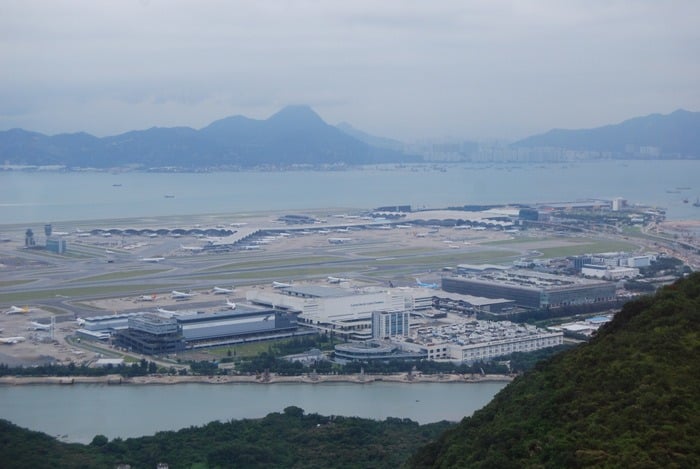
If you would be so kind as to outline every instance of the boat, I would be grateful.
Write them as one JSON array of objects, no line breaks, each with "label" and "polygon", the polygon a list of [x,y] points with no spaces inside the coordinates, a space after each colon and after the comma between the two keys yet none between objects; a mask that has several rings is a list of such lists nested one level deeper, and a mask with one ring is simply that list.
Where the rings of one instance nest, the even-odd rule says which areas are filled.
[{"label": "boat", "polygon": [[123,185],[120,183],[116,183],[111,185],[114,187],[120,187]]},{"label": "boat", "polygon": [[700,207],[700,198],[697,198],[695,202],[694,201],[693,206],[698,207]]},{"label": "boat", "polygon": [[687,197],[685,198],[683,198],[683,203],[688,203],[689,201]]},{"label": "boat", "polygon": [[164,195],[165,198],[175,198],[175,195],[169,194]]}]

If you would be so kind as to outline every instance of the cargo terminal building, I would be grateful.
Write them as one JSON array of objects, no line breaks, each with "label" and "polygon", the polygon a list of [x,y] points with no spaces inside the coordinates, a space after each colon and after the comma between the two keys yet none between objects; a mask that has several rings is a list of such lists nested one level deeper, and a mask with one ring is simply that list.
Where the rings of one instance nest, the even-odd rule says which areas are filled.
[{"label": "cargo terminal building", "polygon": [[173,353],[186,349],[239,343],[295,335],[297,331],[296,318],[292,314],[271,309],[241,308],[241,310],[210,313],[198,313],[169,317],[153,313],[141,313],[128,317],[128,327],[117,330],[115,336],[115,345],[143,354],[158,355]]},{"label": "cargo terminal building", "polygon": [[355,339],[371,339],[372,313],[378,311],[392,312],[403,311],[420,311],[432,309],[434,290],[408,288],[381,289],[373,288],[362,290],[322,286],[291,286],[272,290],[261,288],[248,291],[245,298],[252,303],[278,308],[297,314],[300,323],[322,331],[331,331],[343,337]]},{"label": "cargo terminal building", "polygon": [[595,303],[615,300],[615,284],[610,282],[554,275],[536,272],[520,270],[507,271],[487,272],[477,275],[446,277],[442,279],[442,287],[445,291],[467,295],[473,295],[491,298],[501,298],[514,301],[516,305],[527,308],[542,309],[555,308],[571,305]]}]

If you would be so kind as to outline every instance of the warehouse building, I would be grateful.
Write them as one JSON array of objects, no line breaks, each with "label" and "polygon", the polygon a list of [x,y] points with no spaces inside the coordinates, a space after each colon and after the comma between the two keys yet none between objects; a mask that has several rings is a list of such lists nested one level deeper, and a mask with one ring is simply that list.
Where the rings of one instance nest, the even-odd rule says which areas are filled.
[{"label": "warehouse building", "polygon": [[262,336],[270,336],[297,330],[296,318],[292,314],[271,309],[239,308],[235,311],[229,311],[210,313],[202,313],[186,316],[180,316],[175,319],[182,328],[182,334],[189,347],[202,344],[239,342],[243,339]]},{"label": "warehouse building", "polygon": [[86,319],[85,332],[90,334],[91,338],[101,338],[108,333],[113,335],[115,345],[143,354],[158,355],[173,353],[186,349],[254,341],[287,336],[298,334],[296,318],[293,314],[272,309],[240,306],[236,310],[210,313],[195,313],[178,316],[170,316],[158,313],[142,313]]},{"label": "warehouse building", "polygon": [[291,286],[285,288],[267,289],[261,288],[248,291],[245,298],[252,303],[279,308],[299,314],[299,321],[309,325],[318,325],[354,321],[367,321],[368,325],[373,311],[418,311],[432,309],[434,290],[417,288],[398,288],[388,289],[368,288],[363,290],[335,287],[319,286]]},{"label": "warehouse building", "polygon": [[521,270],[486,272],[480,275],[452,277],[446,277],[442,279],[442,288],[446,291],[460,294],[513,300],[517,306],[539,309],[554,308],[570,305],[585,304],[610,301],[615,299],[615,284],[610,282],[555,275]]}]

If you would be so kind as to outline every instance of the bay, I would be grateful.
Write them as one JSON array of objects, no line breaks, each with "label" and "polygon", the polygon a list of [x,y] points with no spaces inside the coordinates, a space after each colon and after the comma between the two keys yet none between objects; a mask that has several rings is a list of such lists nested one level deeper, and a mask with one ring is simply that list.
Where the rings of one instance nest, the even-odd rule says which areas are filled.
[{"label": "bay", "polygon": [[273,172],[253,171],[198,173],[163,173],[131,172],[115,174],[100,172],[38,172],[0,171],[0,224],[58,222],[62,221],[220,213],[240,213],[328,208],[370,208],[386,205],[409,204],[416,208],[439,208],[472,204],[494,204],[574,201],[582,199],[623,197],[634,203],[665,207],[669,219],[698,219],[700,210],[692,204],[700,195],[700,160],[650,161],[635,160],[543,165],[488,165],[466,164],[369,167],[335,171],[285,171]]},{"label": "bay", "polygon": [[302,408],[308,413],[382,419],[389,417],[408,418],[423,424],[443,420],[458,421],[486,405],[507,383],[501,382],[457,383],[402,383],[375,382],[366,384],[348,383],[288,384],[249,384],[219,385],[187,383],[174,385],[111,386],[99,384],[0,386],[0,417],[23,427],[58,437],[63,441],[89,443],[95,435],[102,434],[111,439],[152,435],[158,431],[175,430],[212,421],[262,417],[272,412],[281,412],[286,407],[294,405]]}]

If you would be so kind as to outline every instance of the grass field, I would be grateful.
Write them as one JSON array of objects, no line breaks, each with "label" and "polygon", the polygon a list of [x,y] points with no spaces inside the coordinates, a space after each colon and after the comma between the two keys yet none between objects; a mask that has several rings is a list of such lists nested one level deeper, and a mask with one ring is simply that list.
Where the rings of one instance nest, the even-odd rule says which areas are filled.
[{"label": "grass field", "polygon": [[621,251],[635,251],[638,247],[635,243],[610,240],[591,240],[591,242],[587,242],[572,246],[557,247],[549,248],[541,248],[537,250],[542,253],[542,257],[547,258],[553,258],[580,255],[590,253],[597,253]]},{"label": "grass field", "polygon": [[151,269],[149,270],[140,270],[117,272],[89,277],[82,278],[71,281],[71,283],[86,282],[100,281],[111,280],[117,280],[142,276],[155,274],[165,272],[170,269]]},{"label": "grass field", "polygon": [[311,256],[307,257],[302,257],[286,258],[256,261],[246,261],[221,265],[202,270],[204,272],[211,272],[241,269],[248,269],[291,266],[302,264],[315,263],[322,263],[342,260],[345,258],[332,256]]},{"label": "grass field", "polygon": [[[110,286],[74,288],[42,290],[14,293],[0,294],[0,303],[12,303],[46,299],[60,297],[66,298],[86,296],[114,296],[124,293],[135,294],[133,285],[118,285],[114,286]],[[149,291],[161,289],[169,287],[169,285],[149,285]]]},{"label": "grass field", "polygon": [[0,288],[13,286],[20,285],[28,283],[35,281],[36,280],[30,280],[25,279],[21,280],[16,280],[0,281]]}]

